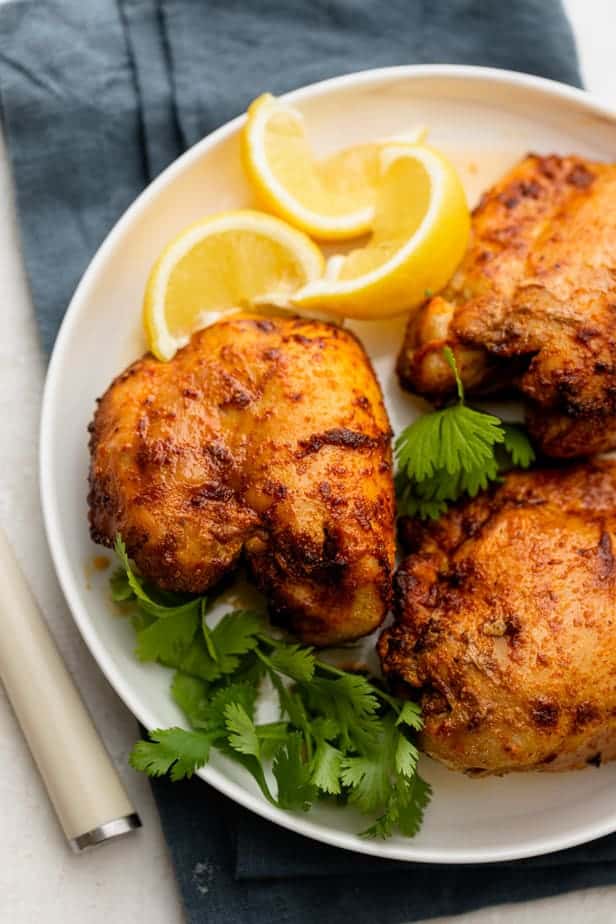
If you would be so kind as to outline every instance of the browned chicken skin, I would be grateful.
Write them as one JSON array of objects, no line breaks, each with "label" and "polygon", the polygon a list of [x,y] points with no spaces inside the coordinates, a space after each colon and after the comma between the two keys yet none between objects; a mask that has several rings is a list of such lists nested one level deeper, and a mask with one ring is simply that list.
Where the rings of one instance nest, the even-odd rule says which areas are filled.
[{"label": "browned chicken skin", "polygon": [[142,574],[163,589],[203,593],[234,568],[244,553],[258,586],[268,595],[271,613],[309,643],[324,645],[358,637],[378,627],[389,607],[394,556],[394,506],[389,423],[378,384],[363,348],[349,332],[322,322],[297,319],[234,317],[200,332],[167,364],[146,355],[117,377],[101,400],[91,427],[90,522],[93,539],[109,547],[119,531]]},{"label": "browned chicken skin", "polygon": [[471,245],[459,270],[443,294],[429,300],[410,322],[398,363],[399,378],[404,388],[440,403],[455,394],[453,376],[442,355],[443,346],[449,344],[454,351],[468,394],[515,389],[527,400],[527,422],[534,439],[546,455],[563,458],[600,452],[616,447],[616,165],[593,163],[578,157],[542,157],[530,155],[485,194],[474,213]]},{"label": "browned chicken skin", "polygon": [[485,773],[532,769],[565,770],[616,758],[616,462],[606,460],[561,469],[509,474],[501,486],[453,508],[438,521],[424,525],[406,520],[402,537],[411,552],[395,576],[395,624],[382,633],[378,647],[384,671],[396,689],[419,696],[426,723],[420,742],[425,751],[454,769]]}]

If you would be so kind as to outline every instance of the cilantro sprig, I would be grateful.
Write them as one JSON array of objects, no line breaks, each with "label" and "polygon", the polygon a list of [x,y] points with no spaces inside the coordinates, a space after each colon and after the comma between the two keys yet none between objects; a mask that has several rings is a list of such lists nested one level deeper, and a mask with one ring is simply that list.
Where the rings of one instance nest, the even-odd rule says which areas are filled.
[{"label": "cilantro sprig", "polygon": [[457,388],[457,402],[449,407],[423,415],[400,433],[395,442],[395,452],[397,464],[396,487],[399,513],[409,515],[436,519],[446,510],[448,503],[466,495],[473,497],[511,467],[529,468],[536,456],[524,430],[518,425],[506,423],[496,416],[466,406],[464,391],[453,352],[447,347],[442,351],[454,374]]},{"label": "cilantro sprig", "polygon": [[[205,597],[182,598],[150,588],[133,569],[120,536],[115,545],[121,568],[111,578],[112,598],[118,602],[132,604],[138,658],[175,667],[170,693],[184,714],[191,729],[176,727],[151,731],[148,740],[138,741],[130,755],[131,766],[152,776],[169,774],[174,781],[188,777],[207,763],[214,748],[242,765],[253,776],[268,802],[290,811],[308,811],[321,799],[352,806],[373,820],[361,833],[365,837],[387,838],[397,831],[412,837],[420,828],[431,789],[416,772],[418,752],[413,735],[423,727],[419,705],[396,698],[366,676],[341,669],[316,657],[312,648],[278,638],[267,631],[264,620],[254,611],[237,610],[227,614],[214,626],[208,625]],[[258,718],[258,700],[263,684],[269,683],[277,694],[279,714],[275,721],[261,722]]]}]

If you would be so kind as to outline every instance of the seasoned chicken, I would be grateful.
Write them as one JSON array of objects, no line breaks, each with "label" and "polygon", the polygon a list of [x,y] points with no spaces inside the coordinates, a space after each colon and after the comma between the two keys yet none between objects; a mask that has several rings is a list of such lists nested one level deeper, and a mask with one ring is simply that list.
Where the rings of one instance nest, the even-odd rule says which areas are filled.
[{"label": "seasoned chicken", "polygon": [[429,300],[410,321],[398,363],[399,380],[405,388],[439,403],[454,395],[454,380],[442,354],[444,344],[452,346],[468,394],[514,389],[527,401],[527,422],[534,439],[545,454],[563,458],[600,452],[616,446],[616,165],[593,163],[578,157],[529,156],[484,195],[473,216],[471,245],[459,270],[443,294]]},{"label": "seasoned chicken", "polygon": [[508,474],[504,483],[470,501],[455,506],[438,521],[426,525],[405,521],[402,537],[410,552],[395,575],[395,624],[383,632],[378,645],[384,671],[395,689],[420,699],[426,724],[420,740],[425,751],[451,768],[476,773],[502,773],[514,770],[567,770],[616,758],[616,462],[608,460],[552,470]]},{"label": "seasoned chicken", "polygon": [[204,593],[245,558],[258,585],[268,596],[272,615],[309,643],[325,645],[361,636],[378,627],[389,607],[394,556],[394,506],[389,423],[378,384],[363,348],[351,334],[330,324],[310,320],[236,316],[200,332],[167,364],[145,355],[118,377],[101,399],[91,426],[90,520],[92,539],[109,547],[119,531],[142,574],[163,589]]}]

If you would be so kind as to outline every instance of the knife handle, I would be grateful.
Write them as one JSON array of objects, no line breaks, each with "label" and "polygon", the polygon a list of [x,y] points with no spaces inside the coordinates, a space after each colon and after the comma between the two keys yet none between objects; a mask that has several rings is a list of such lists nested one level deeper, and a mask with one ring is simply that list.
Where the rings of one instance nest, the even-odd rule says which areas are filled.
[{"label": "knife handle", "polygon": [[50,634],[39,608],[4,532],[0,528],[0,676],[69,844],[76,853],[140,827],[141,823]]}]

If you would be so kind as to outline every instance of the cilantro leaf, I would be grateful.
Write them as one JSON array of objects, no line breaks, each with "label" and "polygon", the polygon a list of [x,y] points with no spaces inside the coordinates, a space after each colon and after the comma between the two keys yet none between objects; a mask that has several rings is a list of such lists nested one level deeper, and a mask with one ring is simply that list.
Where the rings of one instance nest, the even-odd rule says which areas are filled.
[{"label": "cilantro leaf", "polygon": [[115,537],[114,550],[120,561],[123,569],[130,589],[136,598],[147,602],[151,602],[148,596],[143,589],[140,580],[133,571],[127,553],[125,544],[119,532]]},{"label": "cilantro leaf", "polygon": [[257,634],[262,627],[262,620],[256,612],[245,610],[234,610],[224,616],[211,632],[212,642],[218,655],[218,662],[221,666],[221,673],[229,673],[236,669],[239,662],[236,656],[243,655],[257,646]]},{"label": "cilantro leaf", "polygon": [[[243,766],[254,778],[266,799],[273,805],[278,805],[272,794],[267,782],[262,761],[263,754],[254,725],[250,719],[246,723],[247,715],[240,705],[236,711],[231,704],[225,708],[230,711],[230,717],[231,725],[237,727],[237,731],[232,730],[223,741],[217,742],[217,746],[225,755]],[[259,756],[243,751],[243,746],[259,751]],[[235,738],[236,747],[231,742],[231,737]],[[254,738],[250,730],[251,724],[254,731]]]},{"label": "cilantro leaf", "polygon": [[308,811],[316,795],[316,790],[311,780],[310,766],[303,759],[303,736],[298,731],[288,735],[286,742],[279,748],[274,757],[272,770],[278,786],[277,797],[277,803],[282,809]]},{"label": "cilantro leaf", "polygon": [[533,450],[523,430],[515,425],[504,424],[498,417],[468,407],[465,403],[464,391],[452,350],[447,347],[443,353],[455,376],[458,402],[446,408],[423,415],[400,433],[395,442],[395,452],[398,468],[395,481],[400,514],[435,519],[446,510],[448,503],[466,495],[473,497],[498,478],[505,467],[517,466],[526,467],[534,460]]},{"label": "cilantro leaf", "polygon": [[360,718],[371,719],[379,708],[379,702],[375,694],[375,688],[365,676],[350,672],[344,673],[336,680],[336,696],[346,696],[350,704]]},{"label": "cilantro leaf", "polygon": [[290,644],[278,643],[269,658],[272,666],[279,672],[293,680],[305,682],[309,682],[314,674],[315,660],[312,648],[304,647],[298,644]]},{"label": "cilantro leaf", "polygon": [[359,756],[344,757],[341,763],[341,771],[340,776],[343,784],[352,790],[348,802],[357,806],[359,810],[365,813],[370,813],[376,810],[387,801],[390,785],[389,752],[375,748],[370,753]]},{"label": "cilantro leaf", "polygon": [[341,792],[341,786],[340,779],[343,754],[339,749],[334,747],[325,740],[320,740],[314,758],[311,779],[312,783],[320,790],[329,794],[336,795]]},{"label": "cilantro leaf", "polygon": [[130,621],[136,635],[151,625],[156,620],[150,616],[137,607],[131,612]]},{"label": "cilantro leaf", "polygon": [[396,720],[396,725],[398,726],[403,724],[407,725],[416,731],[420,731],[423,727],[423,720],[421,712],[421,708],[418,703],[406,699]]},{"label": "cilantro leaf", "polygon": [[389,824],[390,832],[398,824],[402,809],[408,805],[408,812],[411,812],[412,793],[408,787],[415,781],[418,749],[399,729],[399,725],[390,716],[383,720],[380,737],[377,746],[358,756],[344,757],[341,762],[341,778],[344,785],[350,788],[349,802],[356,805],[363,813],[374,812],[385,806],[385,811],[375,824],[384,831]]},{"label": "cilantro leaf", "polygon": [[178,666],[183,656],[191,646],[199,625],[198,607],[194,602],[175,609],[174,614],[163,619],[157,619],[145,628],[137,632],[137,640],[136,655],[140,661],[160,661],[170,666]]},{"label": "cilantro leaf", "polygon": [[515,424],[503,422],[502,427],[504,434],[504,448],[510,457],[511,463],[514,467],[527,468],[535,461],[535,453],[527,435],[523,428]]},{"label": "cilantro leaf", "polygon": [[499,418],[467,407],[462,403],[446,411],[434,413],[441,413],[439,451],[435,468],[444,469],[452,476],[460,472],[469,476],[472,472],[475,478],[480,477],[483,469],[493,463],[494,455],[493,448],[495,444],[503,442],[504,437]]},{"label": "cilantro leaf", "polygon": [[398,463],[408,478],[420,482],[444,472],[451,476],[457,475],[476,480],[481,480],[485,469],[495,468],[494,446],[505,439],[499,418],[472,409],[461,403],[444,409],[425,414],[398,435],[395,445]]},{"label": "cilantro leaf", "polygon": [[386,716],[381,722],[377,740],[357,756],[345,756],[341,763],[341,778],[344,785],[350,788],[349,802],[356,805],[362,812],[369,813],[377,810],[387,802],[391,788],[394,771],[394,747],[399,736],[392,716]]},{"label": "cilantro leaf", "polygon": [[[191,645],[186,652],[179,665],[180,669],[184,672],[191,675],[204,680],[210,683],[219,679],[222,675],[219,662],[215,661],[211,656],[208,650],[206,642],[202,633],[197,632]],[[235,662],[231,666],[234,670]]]},{"label": "cilantro leaf", "polygon": [[231,747],[242,754],[252,755],[260,759],[260,744],[254,723],[240,702],[230,702],[224,708],[225,725],[229,733],[228,742]]},{"label": "cilantro leaf", "polygon": [[203,727],[207,724],[209,712],[209,699],[210,685],[200,679],[176,670],[171,685],[171,694],[173,699],[183,712],[193,728]]},{"label": "cilantro leaf", "polygon": [[252,718],[258,690],[253,683],[242,681],[227,683],[222,686],[210,684],[199,678],[177,671],[174,676],[171,686],[172,697],[181,709],[190,723],[194,728],[212,731],[227,731],[225,711],[227,705],[234,703],[241,705],[245,712]]},{"label": "cilantro leaf", "polygon": [[[398,472],[394,479],[396,490],[398,512],[399,516],[419,517],[423,519],[438,519],[447,509],[446,500],[435,496],[441,492],[442,483],[436,475],[421,482],[416,482],[407,478],[404,472]],[[456,487],[446,491],[452,495],[454,500],[458,496]]]},{"label": "cilantro leaf", "polygon": [[125,569],[119,566],[112,574],[110,578],[110,582],[111,597],[114,602],[122,602],[130,600],[134,598],[134,593],[130,585]]},{"label": "cilantro leaf", "polygon": [[264,760],[273,758],[280,745],[285,743],[289,734],[289,724],[285,721],[274,722],[256,725],[256,729],[260,745],[261,755]]},{"label": "cilantro leaf", "polygon": [[396,744],[394,760],[394,766],[397,773],[405,777],[412,778],[415,772],[419,754],[417,747],[403,734],[398,734]]},{"label": "cilantro leaf", "polygon": [[318,741],[332,741],[340,735],[341,731],[339,723],[330,716],[320,716],[313,719],[311,725],[314,736]]},{"label": "cilantro leaf", "polygon": [[397,825],[403,836],[414,837],[420,829],[423,819],[425,810],[430,800],[432,791],[430,785],[416,773],[413,778],[396,790]]},{"label": "cilantro leaf", "polygon": [[224,715],[227,731],[226,746],[222,747],[223,752],[232,757],[244,766],[251,774],[258,784],[266,798],[273,804],[277,804],[268,786],[261,761],[262,754],[260,741],[254,723],[240,702],[231,702],[224,707]]},{"label": "cilantro leaf", "polygon": [[364,747],[375,741],[379,730],[380,720],[378,716],[379,702],[370,684],[361,676],[349,674],[334,678],[316,676],[309,685],[302,686],[302,692],[309,711],[334,720],[337,726],[340,746],[346,750],[354,747]]},{"label": "cilantro leaf", "polygon": [[[312,750],[312,736],[311,723],[305,703],[299,690],[289,689],[275,672],[268,667],[268,672],[274,687],[277,691],[281,715],[289,718],[290,724],[303,733],[308,750]],[[269,660],[264,659],[267,666]]]},{"label": "cilantro leaf", "polygon": [[257,693],[257,688],[248,682],[233,682],[222,687],[210,698],[208,716],[208,727],[214,729],[228,729],[226,711],[228,706],[234,704],[240,707],[252,721]]},{"label": "cilantro leaf", "polygon": [[[203,631],[197,636],[180,665],[183,671],[211,682],[225,675],[232,674],[239,668],[242,655],[254,649],[258,643],[256,635],[261,626],[261,621],[257,615],[249,611],[236,610],[225,615],[213,629],[208,629],[207,640]],[[216,658],[212,657],[212,650],[216,653]],[[205,623],[202,619],[202,628]]]},{"label": "cilantro leaf", "polygon": [[379,837],[383,839],[390,837],[396,827],[407,837],[413,837],[420,829],[423,819],[425,809],[430,799],[431,793],[431,787],[417,773],[412,780],[398,782],[395,788],[392,788],[384,811],[371,826],[361,833],[362,837],[373,838]]},{"label": "cilantro leaf", "polygon": [[341,729],[341,740],[345,743],[361,748],[370,746],[377,738],[381,720],[379,716],[380,703],[373,687],[365,677],[351,673],[346,673],[333,682],[332,693],[336,708],[328,714],[333,715],[337,720]]},{"label": "cilantro leaf", "polygon": [[[416,783],[417,750],[410,736],[422,726],[418,705],[398,700],[364,676],[342,670],[317,658],[312,648],[274,638],[264,632],[261,616],[251,611],[238,610],[227,614],[213,627],[208,626],[206,597],[188,597],[148,588],[132,568],[120,536],[116,546],[123,568],[113,576],[112,593],[118,601],[133,601],[138,656],[144,660],[155,660],[176,668],[170,693],[194,730],[175,728],[152,731],[149,740],[137,742],[130,757],[131,766],[154,777],[168,772],[173,780],[189,776],[208,761],[212,746],[246,769],[271,803],[285,809],[308,811],[316,799],[334,797],[342,804],[349,802],[364,812],[380,813],[366,834],[386,836],[396,830],[416,831],[421,819],[421,793],[426,804],[430,792]],[[278,695],[281,718],[260,725],[255,720],[256,703],[263,675],[268,675]],[[278,787],[274,797],[265,774],[268,760]]]},{"label": "cilantro leaf", "polygon": [[[140,608],[148,615],[158,618],[166,618],[175,614],[187,606],[196,605],[196,600],[186,600],[186,596],[182,599],[175,595],[174,602],[170,604],[154,598],[146,589],[143,581],[136,573],[131,566],[124,542],[120,534],[116,534],[114,548],[125,574],[126,584],[137,601]],[[120,580],[117,572],[113,576],[116,592],[120,587]],[[115,588],[112,584],[112,595]],[[127,595],[124,599],[131,599]]]},{"label": "cilantro leaf", "polygon": [[135,744],[129,759],[130,764],[134,769],[147,772],[151,776],[160,776],[169,772],[173,781],[192,776],[195,770],[207,763],[211,745],[214,738],[206,733],[173,727],[168,729],[157,729],[149,733],[150,741],[140,741]]}]

